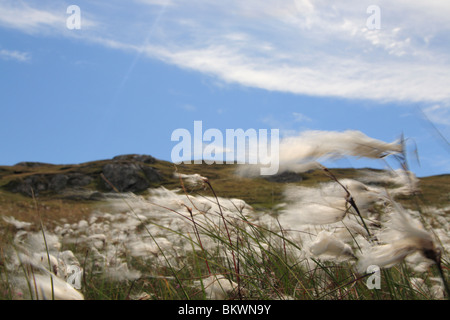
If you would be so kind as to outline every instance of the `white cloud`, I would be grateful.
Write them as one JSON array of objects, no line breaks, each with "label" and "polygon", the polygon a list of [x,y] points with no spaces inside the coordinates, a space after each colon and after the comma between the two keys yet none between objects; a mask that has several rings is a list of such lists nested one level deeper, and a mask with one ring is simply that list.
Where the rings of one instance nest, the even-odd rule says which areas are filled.
[{"label": "white cloud", "polygon": [[434,123],[443,125],[450,126],[450,105],[441,105],[437,104],[426,108],[423,110],[428,119]]},{"label": "white cloud", "polygon": [[170,5],[174,5],[174,4],[172,0],[135,0],[136,2],[141,3],[147,4],[150,5],[165,6]]},{"label": "white cloud", "polygon": [[191,112],[197,111],[197,109],[194,105],[188,104],[184,104],[180,106],[182,107],[181,108],[186,111]]},{"label": "white cloud", "polygon": [[60,15],[47,10],[37,9],[29,6],[22,1],[5,1],[0,6],[0,26],[5,26],[11,28],[18,29],[24,32],[31,33],[39,32],[48,27],[54,27],[59,26],[64,27],[66,20],[65,11],[62,11]]},{"label": "white cloud", "polygon": [[[449,41],[450,21],[447,16],[450,8],[449,2],[445,0],[434,1],[426,4],[419,0],[375,1],[381,10],[381,30],[367,30],[366,23],[368,16],[366,9],[373,1],[350,0],[345,2],[296,0],[288,1],[266,0],[263,5],[257,0],[217,2],[202,0],[137,0],[127,5],[116,1],[94,6],[92,10],[83,10],[88,4],[79,3],[83,13],[89,11],[91,21],[102,22],[92,26],[91,31],[81,35],[85,40],[116,49],[129,51],[184,68],[207,74],[223,82],[268,90],[316,96],[327,96],[385,101],[431,102],[437,104],[450,101],[450,74]],[[65,23],[66,15],[27,6],[13,6],[11,1],[0,4],[0,25],[11,27],[27,32],[37,32],[49,26],[53,28]],[[42,0],[38,6],[50,3]]]},{"label": "white cloud", "polygon": [[308,122],[313,121],[310,118],[305,115],[301,113],[295,112],[293,112],[292,115],[294,119],[295,122]]},{"label": "white cloud", "polygon": [[26,52],[22,52],[14,50],[13,51],[4,49],[1,49],[0,52],[0,58],[4,60],[13,60],[21,62],[25,62],[30,61],[31,57],[30,53]]},{"label": "white cloud", "polygon": [[[196,24],[181,31],[168,35],[164,45],[147,47],[147,54],[171,64],[209,74],[225,82],[269,90],[319,96],[331,96],[349,98],[372,99],[386,101],[437,101],[450,100],[450,75],[445,71],[450,65],[447,55],[443,54],[444,50],[438,43],[430,44],[435,36],[450,28],[445,16],[436,8],[445,8],[445,3],[424,11],[418,2],[382,6],[382,30],[369,31],[365,26],[367,6],[354,3],[330,7],[328,2],[293,1],[281,4],[276,1],[267,1],[264,6],[256,6],[255,1],[234,2],[230,5],[207,5],[201,1],[195,1],[202,4],[202,13],[208,12],[208,16],[189,16],[196,19]],[[171,14],[169,10],[167,18],[160,27],[177,29],[173,18],[180,13]],[[422,17],[418,20],[425,26],[412,26],[411,17],[419,15],[433,17],[434,24]],[[301,7],[303,11],[292,10]]]},{"label": "white cloud", "polygon": [[[40,8],[31,5],[32,1],[25,3],[25,1],[7,1],[0,2],[0,27],[5,27],[15,29],[30,34],[38,35],[41,34],[63,34],[67,36],[78,36],[75,32],[71,32],[67,27],[67,20],[70,16],[67,9],[71,3],[58,2],[57,4],[46,1],[38,1]],[[81,6],[80,12],[81,16],[81,29],[87,29],[100,26],[98,22],[94,21],[93,16],[86,6]]]},{"label": "white cloud", "polygon": [[191,69],[212,75],[224,81],[267,90],[319,96],[331,96],[348,98],[371,99],[389,101],[435,101],[450,100],[450,93],[447,89],[450,85],[450,77],[440,63],[423,65],[412,62],[397,62],[387,61],[382,64],[375,64],[356,58],[338,58],[328,55],[317,54],[318,60],[310,62],[311,57],[306,56],[304,65],[293,62],[290,66],[266,57],[255,57],[247,56],[244,52],[225,46],[220,45],[199,49],[189,49],[177,51],[157,50],[148,50],[147,53],[169,63],[185,68]]}]

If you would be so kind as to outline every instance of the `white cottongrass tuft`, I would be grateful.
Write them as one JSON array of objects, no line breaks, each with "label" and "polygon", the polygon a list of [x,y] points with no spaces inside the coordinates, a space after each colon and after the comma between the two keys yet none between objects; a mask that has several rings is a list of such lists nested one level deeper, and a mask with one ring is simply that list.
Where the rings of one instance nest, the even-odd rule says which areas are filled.
[{"label": "white cottongrass tuft", "polygon": [[78,291],[71,285],[62,279],[51,274],[37,274],[33,274],[30,278],[31,287],[35,289],[32,291],[33,299],[38,300],[84,300],[83,294]]},{"label": "white cottongrass tuft", "polygon": [[348,130],[343,132],[331,131],[306,131],[295,137],[288,137],[282,140],[280,147],[280,152],[283,161],[288,163],[297,161],[300,159],[317,159],[326,156],[331,157],[353,156],[371,158],[382,158],[392,153],[397,153],[402,151],[402,147],[398,142],[388,143],[375,139],[369,137],[359,131],[353,130]]},{"label": "white cottongrass tuft", "polygon": [[[283,138],[279,143],[279,169],[278,173],[282,173],[283,171],[304,172],[308,170],[320,168],[320,165],[315,161],[341,158],[346,156],[361,157],[376,159],[383,158],[391,154],[402,153],[402,145],[398,141],[390,143],[368,137],[364,133],[354,130],[349,130],[341,132],[335,131],[317,131],[312,130],[303,132],[296,136],[291,136]],[[260,170],[258,165],[242,165],[238,166],[237,173],[243,176],[252,176],[259,175]]]},{"label": "white cottongrass tuft", "polygon": [[[236,294],[237,294],[238,287],[237,283],[233,282],[234,281],[228,279],[223,275],[212,275],[202,280],[204,289],[205,290],[206,298],[210,300],[224,300]],[[194,285],[198,287],[202,287],[201,286],[200,280],[194,282]]]},{"label": "white cottongrass tuft", "polygon": [[394,186],[389,189],[389,194],[394,197],[400,195],[410,195],[416,193],[420,191],[419,184],[419,180],[413,172],[407,171],[403,169],[395,169],[397,170],[375,172],[365,171],[361,178],[361,181],[366,183],[377,183],[390,184]]},{"label": "white cottongrass tuft", "polygon": [[[287,222],[291,225],[306,224],[322,225],[335,223],[343,220],[349,213],[351,209],[351,204],[347,202],[346,198],[347,194],[343,187],[335,182],[330,182],[321,185],[315,188],[308,188],[299,186],[287,188],[284,193],[287,204],[281,211],[280,221]],[[358,181],[349,179],[343,179],[340,183],[348,189],[352,196],[362,216],[367,218],[370,214],[370,210],[379,200],[382,194],[377,190],[369,187]]]},{"label": "white cottongrass tuft", "polygon": [[205,185],[205,181],[208,179],[198,174],[184,174],[176,172],[174,174],[174,177],[178,178],[182,178],[185,182],[186,185],[192,188],[197,187],[204,187]]},{"label": "white cottongrass tuft", "polygon": [[33,223],[20,221],[11,216],[11,217],[4,216],[3,219],[4,221],[18,229],[25,229],[29,228],[32,224]]},{"label": "white cottongrass tuft", "polygon": [[[49,232],[45,233],[45,242],[42,232],[27,232],[23,231],[16,234],[14,246],[11,250],[15,252],[6,264],[7,269],[14,274],[19,270],[27,270],[25,277],[28,283],[21,281],[24,276],[23,274],[17,274],[12,277],[18,285],[18,289],[22,292],[31,294],[31,298],[41,300],[53,299],[60,300],[84,300],[83,295],[77,290],[81,289],[81,282],[83,271],[77,259],[71,250],[67,250],[60,252],[61,244],[57,235]],[[29,284],[33,290],[27,289]]]},{"label": "white cottongrass tuft", "polygon": [[334,236],[333,233],[324,230],[319,233],[314,241],[309,245],[309,249],[312,254],[318,257],[322,256],[329,259],[347,259],[355,256],[354,255],[352,249],[350,246]]},{"label": "white cottongrass tuft", "polygon": [[411,217],[398,203],[391,201],[394,208],[390,215],[391,220],[386,223],[386,229],[380,233],[379,238],[382,243],[371,247],[360,258],[357,266],[358,272],[365,272],[369,265],[375,265],[388,268],[400,262],[413,253],[418,252],[425,258],[429,259],[439,265],[441,250],[436,244],[431,233],[424,229],[422,225],[418,220]]}]

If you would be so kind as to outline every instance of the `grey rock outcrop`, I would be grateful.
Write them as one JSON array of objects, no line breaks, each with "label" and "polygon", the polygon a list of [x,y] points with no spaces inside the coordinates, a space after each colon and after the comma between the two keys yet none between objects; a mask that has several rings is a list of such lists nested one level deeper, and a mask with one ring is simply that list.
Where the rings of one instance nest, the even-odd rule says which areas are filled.
[{"label": "grey rock outcrop", "polygon": [[[121,192],[140,192],[152,187],[157,187],[164,180],[159,171],[152,166],[158,161],[150,155],[129,154],[127,155],[119,155],[110,160],[95,161],[78,165],[71,165],[59,166],[36,162],[22,162],[17,164],[12,172],[17,177],[10,180],[4,187],[8,191],[21,193],[28,196],[37,195],[44,193],[57,194],[58,196],[73,199],[101,199],[102,192],[109,191],[116,189]],[[8,172],[5,168],[2,172]]]},{"label": "grey rock outcrop", "polygon": [[11,192],[18,192],[28,196],[37,195],[42,192],[47,191],[51,191],[59,194],[68,188],[76,189],[77,188],[81,188],[89,184],[93,179],[92,177],[79,173],[70,173],[68,174],[58,174],[54,175],[46,174],[42,175],[38,174],[32,175],[22,179],[17,179],[10,182],[8,188]]},{"label": "grey rock outcrop", "polygon": [[139,162],[147,164],[154,164],[156,161],[157,160],[153,157],[149,155],[129,154],[127,155],[120,155],[113,158],[113,160],[125,160],[130,161]]},{"label": "grey rock outcrop", "polygon": [[19,179],[11,181],[7,186],[12,192],[18,192],[31,197],[33,194],[38,195],[39,193],[48,189],[48,181],[44,176],[40,175],[32,175],[20,180]]},{"label": "grey rock outcrop", "polygon": [[105,182],[105,188],[108,190],[113,190],[113,187],[122,192],[139,192],[148,189],[153,184],[161,181],[161,177],[157,170],[148,166],[133,162],[118,162],[116,163],[108,163],[103,168],[103,174],[109,183]]},{"label": "grey rock outcrop", "polygon": [[272,182],[282,183],[286,183],[299,182],[303,180],[303,176],[299,174],[294,172],[286,171],[272,176],[265,177],[266,180]]}]

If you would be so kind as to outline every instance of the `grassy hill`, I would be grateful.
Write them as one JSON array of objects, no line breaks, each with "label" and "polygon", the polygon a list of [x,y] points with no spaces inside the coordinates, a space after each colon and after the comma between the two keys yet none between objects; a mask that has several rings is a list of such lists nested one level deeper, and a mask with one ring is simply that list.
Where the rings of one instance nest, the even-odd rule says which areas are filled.
[{"label": "grassy hill", "polygon": [[[235,174],[238,165],[209,165],[205,164],[177,165],[145,156],[127,155],[110,159],[71,165],[61,165],[38,163],[22,163],[12,166],[0,166],[0,216],[16,218],[20,223],[31,222],[25,234],[40,234],[41,230],[67,230],[59,233],[61,237],[71,230],[74,236],[64,240],[63,250],[72,250],[85,271],[81,291],[87,300],[108,299],[129,299],[132,293],[139,299],[203,299],[207,295],[194,284],[201,277],[213,273],[233,279],[248,297],[260,299],[284,299],[292,296],[296,299],[424,299],[437,297],[433,292],[416,290],[413,284],[419,273],[407,265],[382,271],[382,290],[369,290],[365,284],[365,276],[354,274],[354,261],[306,260],[304,255],[309,248],[312,234],[308,232],[294,232],[296,236],[305,236],[303,240],[293,242],[284,232],[276,233],[238,219],[222,220],[212,213],[196,216],[195,238],[189,230],[175,228],[173,216],[155,214],[158,220],[131,226],[129,232],[122,234],[117,229],[108,229],[119,217],[125,226],[135,218],[118,211],[101,212],[89,226],[103,229],[105,240],[111,237],[110,242],[97,241],[102,234],[86,234],[81,223],[88,224],[93,213],[98,213],[107,202],[102,195],[116,191],[109,185],[117,182],[117,188],[145,196],[149,188],[165,187],[170,190],[181,188],[183,180],[174,173],[189,175],[198,174],[207,178],[218,197],[242,199],[252,206],[257,214],[273,210],[284,200],[283,193],[288,185],[313,187],[319,184],[333,181],[330,174],[338,180],[349,178],[359,180],[372,176],[377,177],[366,183],[388,188],[396,187],[383,170],[365,169],[344,169],[314,170],[299,174],[289,172],[269,177],[245,178]],[[445,214],[449,214],[450,175],[441,175],[418,179],[421,193],[408,196],[402,195],[396,199],[406,207],[420,211],[427,208],[445,208]],[[0,280],[0,298],[15,299],[16,282],[24,278],[20,271],[9,266],[14,256],[7,252],[18,236],[25,236],[19,229],[0,218]],[[136,269],[143,273],[133,281],[108,278],[117,266],[124,266],[131,277]],[[213,195],[210,188],[193,187],[185,183],[185,191],[193,195]],[[427,269],[423,278],[432,289],[434,276],[439,277],[435,269]],[[445,234],[441,219],[430,219],[427,223]],[[159,250],[154,251],[149,247],[144,247],[145,255],[134,254],[144,243],[149,246],[153,243],[158,243]],[[96,261],[111,254],[118,265]],[[178,244],[187,241],[193,249],[178,251]],[[442,263],[448,279],[448,260],[445,254]],[[237,300],[236,292],[232,291],[228,298]],[[232,240],[227,228],[220,227],[223,223],[230,228]],[[167,233],[160,233],[170,227],[174,229]],[[103,265],[102,274],[95,268]],[[146,208],[146,214],[153,213]],[[372,225],[373,230],[380,227]],[[162,250],[159,245],[166,245]]]},{"label": "grassy hill", "polygon": [[[0,166],[0,214],[12,216],[27,221],[36,219],[36,203],[38,203],[45,219],[64,216],[67,220],[78,219],[89,212],[101,199],[91,196],[104,192],[113,192],[102,174],[106,165],[113,163],[129,164],[137,162],[133,158],[119,160],[115,159],[101,160],[79,164],[67,165],[62,165],[39,163],[22,163],[12,166]],[[159,178],[154,181],[148,182],[151,188],[163,186],[169,189],[181,188],[180,179],[173,173],[190,174],[198,174],[208,178],[217,195],[226,198],[238,198],[244,200],[256,209],[269,210],[282,201],[282,193],[285,187],[289,184],[299,185],[309,187],[319,183],[331,181],[329,176],[322,170],[314,170],[299,174],[289,173],[271,177],[246,178],[235,174],[237,165],[200,164],[178,165],[165,161],[155,159],[149,163],[140,163],[141,167],[150,168],[158,172]],[[421,193],[419,198],[424,205],[431,205],[437,207],[444,207],[450,203],[450,174],[420,178]],[[31,192],[25,192],[16,186],[31,177],[37,177],[34,186],[47,183],[57,175],[88,177],[83,186],[66,187],[56,191],[48,188],[40,192],[34,191],[36,202],[33,199]],[[338,179],[348,178],[357,179],[365,172],[381,173],[381,170],[371,169],[344,169],[336,168],[329,171]],[[191,189],[187,187],[188,193],[211,195],[211,189]],[[410,197],[404,197],[398,200],[411,207]],[[145,194],[147,189],[142,190],[130,190],[138,194]]]}]

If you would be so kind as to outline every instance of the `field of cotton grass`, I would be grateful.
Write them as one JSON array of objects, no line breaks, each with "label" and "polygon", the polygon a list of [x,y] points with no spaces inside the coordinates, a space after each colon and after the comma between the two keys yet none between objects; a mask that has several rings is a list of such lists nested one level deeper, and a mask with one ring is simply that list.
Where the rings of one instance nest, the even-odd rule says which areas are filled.
[{"label": "field of cotton grass", "polygon": [[[358,179],[337,179],[331,170],[319,165],[322,172],[330,181],[313,186],[288,185],[283,194],[284,201],[267,210],[256,210],[243,200],[223,197],[214,190],[215,181],[197,174],[174,173],[180,179],[180,187],[172,190],[162,187],[149,190],[148,196],[115,192],[108,195],[87,218],[71,223],[58,222],[51,226],[41,223],[37,225],[8,217],[2,217],[9,231],[2,241],[9,243],[2,250],[0,294],[2,299],[171,300],[231,299],[238,300],[440,300],[449,298],[448,280],[450,235],[449,206],[429,206],[422,203],[419,180],[407,170],[405,159],[400,157],[401,169],[374,173],[366,170]],[[35,198],[37,216],[40,203]]]}]

